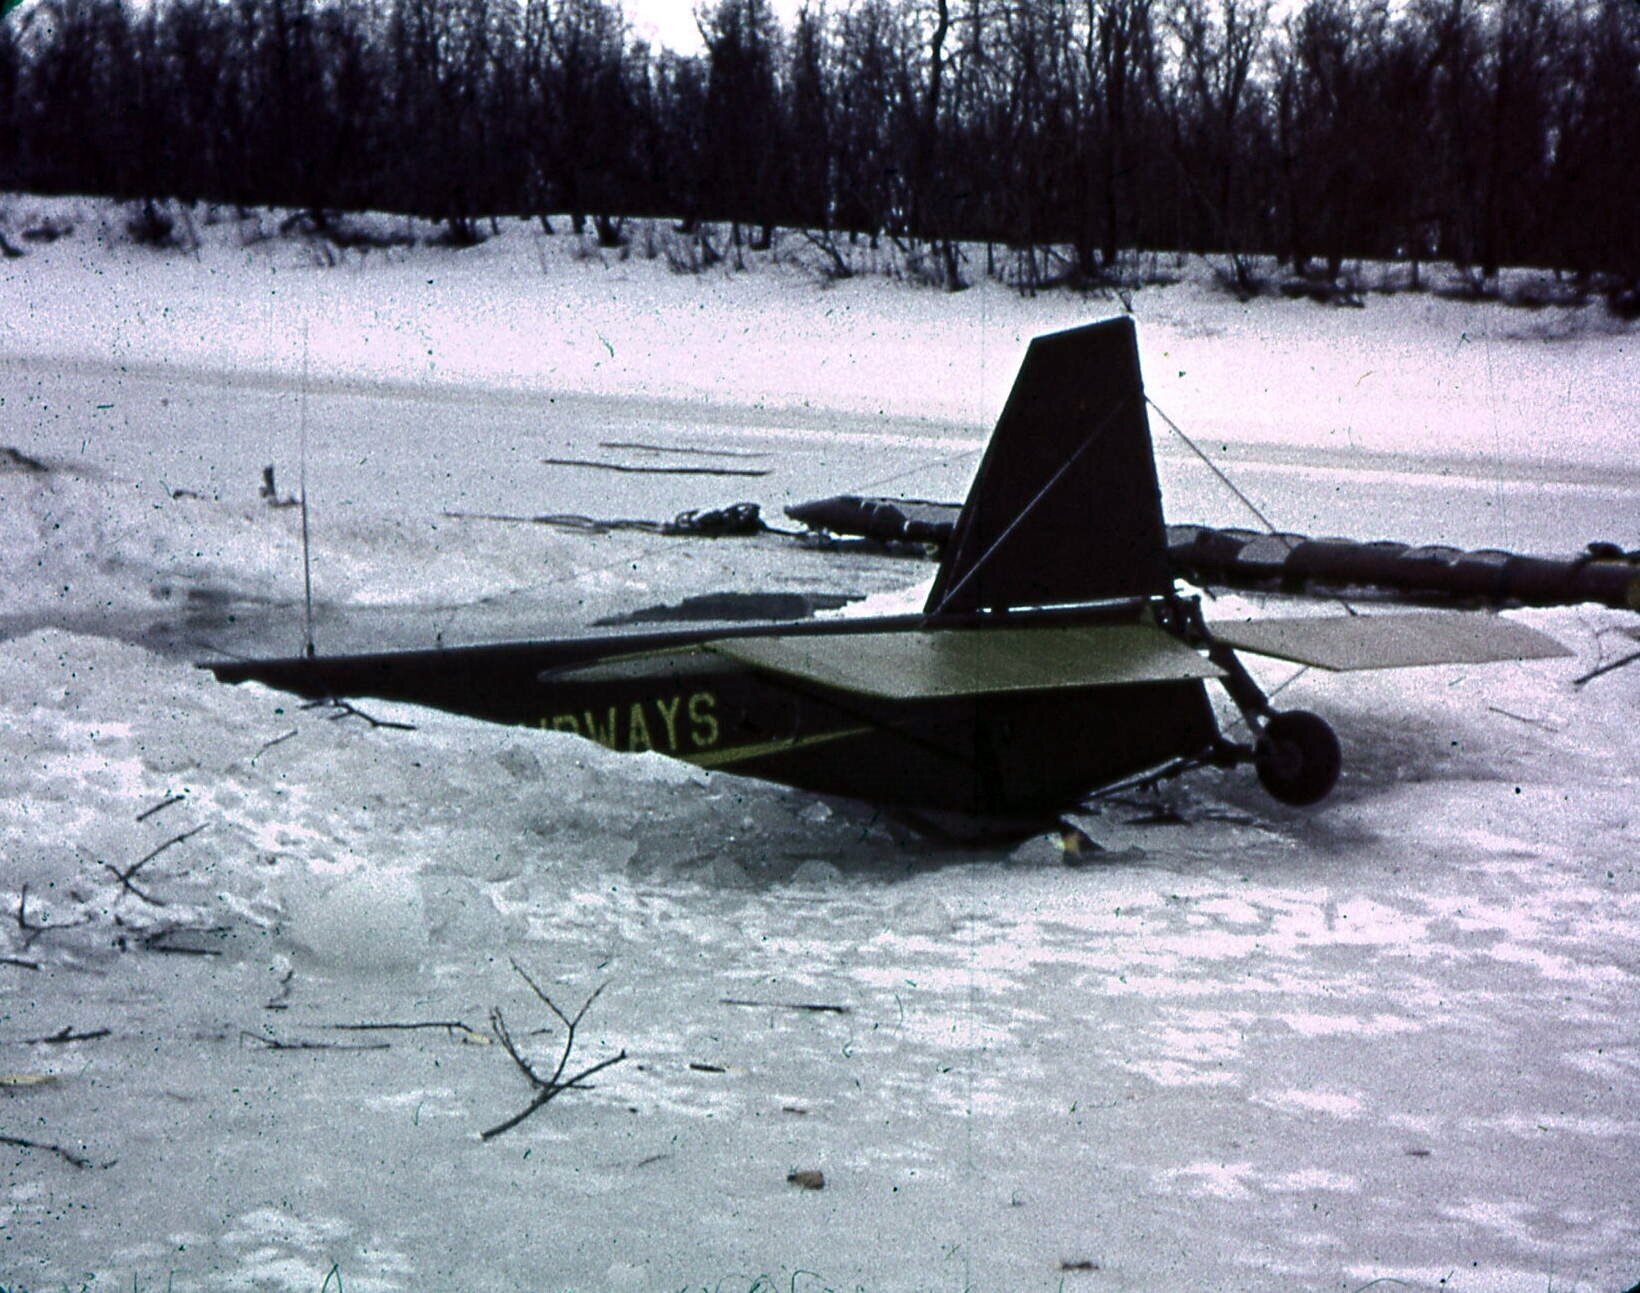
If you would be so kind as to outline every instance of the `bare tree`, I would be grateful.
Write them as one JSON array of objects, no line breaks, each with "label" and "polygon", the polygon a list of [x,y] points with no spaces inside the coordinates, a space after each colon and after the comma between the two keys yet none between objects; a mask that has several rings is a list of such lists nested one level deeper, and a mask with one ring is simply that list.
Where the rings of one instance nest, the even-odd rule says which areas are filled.
[{"label": "bare tree", "polygon": [[[1135,140],[1156,94],[1157,62],[1153,0],[1086,0],[1087,16],[1084,50],[1085,75],[1097,109],[1101,223],[1099,249],[1104,266],[1115,263],[1123,228],[1124,192],[1132,192],[1142,146]],[[1083,269],[1087,272],[1088,249],[1082,249]]]},{"label": "bare tree", "polygon": [[1567,52],[1552,120],[1556,142],[1550,180],[1557,260],[1586,280],[1600,269],[1612,274],[1610,298],[1615,309],[1632,316],[1640,312],[1640,175],[1640,118],[1634,107],[1640,100],[1640,6],[1621,0],[1598,0],[1596,4],[1574,8]]},{"label": "bare tree", "polygon": [[833,113],[833,68],[827,64],[833,58],[821,17],[806,3],[796,17],[788,52],[787,93],[787,131],[782,218],[809,229],[829,229],[832,223],[831,182],[835,156]]},{"label": "bare tree", "polygon": [[861,0],[841,16],[837,49],[838,66],[836,98],[838,162],[834,204],[841,227],[876,235],[885,228],[903,229],[905,217],[905,185],[900,158],[894,146],[892,124],[903,117],[914,97],[908,52],[909,34],[900,9],[889,0]]},{"label": "bare tree", "polygon": [[1243,274],[1239,254],[1248,248],[1250,231],[1239,217],[1238,200],[1254,178],[1256,93],[1253,75],[1269,30],[1270,0],[1173,0],[1166,19],[1177,48],[1173,104],[1176,155],[1199,210],[1209,224],[1192,239],[1200,250],[1216,245],[1236,257],[1238,279]]},{"label": "bare tree", "polygon": [[768,0],[718,0],[713,8],[697,12],[697,24],[706,47],[708,68],[704,136],[708,143],[706,162],[718,214],[732,220],[734,245],[740,247],[740,222],[747,219],[761,228],[754,245],[765,249],[770,245],[778,202],[781,172],[789,147],[777,71],[782,56],[780,33]]}]

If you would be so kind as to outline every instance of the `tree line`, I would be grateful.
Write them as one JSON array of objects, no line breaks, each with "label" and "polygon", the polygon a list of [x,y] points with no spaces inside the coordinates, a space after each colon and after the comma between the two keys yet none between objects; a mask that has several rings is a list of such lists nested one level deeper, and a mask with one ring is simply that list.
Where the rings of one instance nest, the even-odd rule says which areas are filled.
[{"label": "tree line", "polygon": [[1279,257],[1297,271],[1337,276],[1347,259],[1444,259],[1486,276],[1515,263],[1640,284],[1640,2],[1627,0],[1309,0],[1277,17],[1270,0],[859,0],[806,8],[783,27],[765,0],[708,0],[696,11],[704,51],[684,55],[636,40],[616,0],[36,0],[0,23],[0,187],[292,207],[314,214],[374,208],[447,221],[453,238],[475,238],[483,216],[565,213],[614,240],[626,215],[731,223],[755,243],[779,227],[918,240],[956,286],[962,242],[1062,248],[1066,275],[1093,281],[1131,247]]}]

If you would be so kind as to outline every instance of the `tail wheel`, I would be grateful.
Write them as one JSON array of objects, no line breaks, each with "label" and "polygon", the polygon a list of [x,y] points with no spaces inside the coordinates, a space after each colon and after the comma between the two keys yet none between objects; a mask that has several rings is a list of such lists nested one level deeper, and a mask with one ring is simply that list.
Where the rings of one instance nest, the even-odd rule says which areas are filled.
[{"label": "tail wheel", "polygon": [[1272,716],[1267,722],[1255,750],[1255,764],[1258,777],[1267,791],[1279,801],[1298,806],[1313,804],[1326,797],[1336,783],[1341,767],[1341,748],[1333,729],[1318,716],[1307,711],[1286,711]]}]

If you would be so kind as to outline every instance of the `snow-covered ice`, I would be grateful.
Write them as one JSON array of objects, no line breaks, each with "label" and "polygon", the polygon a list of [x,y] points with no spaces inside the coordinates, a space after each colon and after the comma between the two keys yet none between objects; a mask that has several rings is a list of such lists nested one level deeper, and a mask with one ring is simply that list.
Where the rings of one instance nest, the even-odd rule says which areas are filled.
[{"label": "snow-covered ice", "polygon": [[[320,647],[518,636],[712,589],[817,590],[890,598],[927,568],[779,548],[455,520],[447,511],[656,517],[745,495],[767,504],[855,488],[960,496],[1028,336],[1111,310],[1113,302],[978,287],[954,299],[870,277],[822,289],[794,257],[695,279],[649,261],[578,253],[518,226],[469,253],[418,248],[324,267],[301,244],[208,225],[197,256],[127,246],[113,206],[14,198],[0,204],[18,224],[50,206],[77,232],[0,268],[0,446],[0,495],[0,1129],[0,1173],[0,1289],[1311,1289],[1618,1290],[1640,1280],[1640,793],[1640,671],[1572,680],[1635,649],[1633,614],[1585,608],[1516,613],[1573,649],[1570,660],[1290,681],[1281,702],[1325,713],[1347,751],[1340,789],[1316,811],[1274,806],[1245,774],[1199,774],[1169,793],[1177,817],[1117,807],[1087,824],[1109,853],[1071,868],[1045,842],[960,852],[904,843],[860,809],[549,734],[365,701],[380,727],[255,686],[223,688],[190,662],[211,649],[293,651],[302,640],[300,517],[255,495],[264,463],[294,490],[300,425],[307,422]],[[1598,537],[1640,543],[1640,394],[1634,335],[1592,311],[1536,314],[1420,296],[1373,297],[1364,311],[1218,297],[1193,278],[1135,294],[1150,393],[1284,526],[1558,550]],[[563,1034],[510,964],[516,959],[565,1007],[608,983],[579,1030],[577,1063],[629,1056],[492,1143],[477,1135],[528,1103],[528,1086],[491,1037],[491,1007],[548,1063]],[[759,454],[765,479],[619,478],[542,465],[638,442]],[[1176,519],[1246,520],[1157,426],[1167,508]],[[464,1027],[346,1032],[338,1024],[438,1021]],[[794,1169],[823,1170],[824,1190],[789,1185]]]}]

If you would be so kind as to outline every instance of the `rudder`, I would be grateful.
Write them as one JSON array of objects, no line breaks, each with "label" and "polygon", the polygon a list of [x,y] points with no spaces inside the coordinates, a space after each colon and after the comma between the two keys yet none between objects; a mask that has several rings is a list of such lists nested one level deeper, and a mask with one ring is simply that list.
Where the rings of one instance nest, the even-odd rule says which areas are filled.
[{"label": "rudder", "polygon": [[1035,338],[1031,343],[958,520],[925,610],[931,614],[1075,604],[1111,598],[1160,594],[1170,590],[1165,528],[1145,406],[1135,329],[1130,319],[1118,318]]}]

